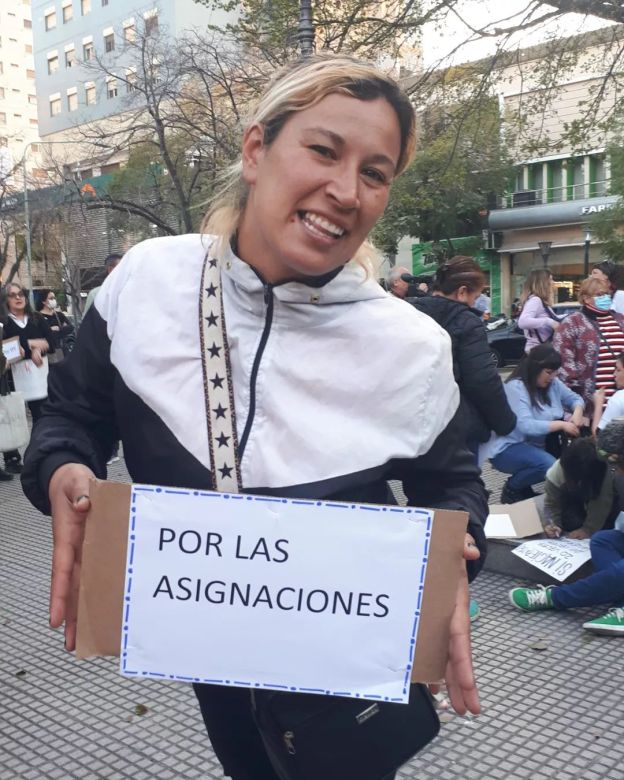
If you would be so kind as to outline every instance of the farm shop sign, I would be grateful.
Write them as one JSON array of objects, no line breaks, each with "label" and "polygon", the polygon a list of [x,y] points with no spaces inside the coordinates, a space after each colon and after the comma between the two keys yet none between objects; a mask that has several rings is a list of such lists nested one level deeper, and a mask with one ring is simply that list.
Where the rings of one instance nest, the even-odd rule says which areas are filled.
[{"label": "farm shop sign", "polygon": [[615,203],[612,202],[608,203],[603,203],[588,205],[582,207],[580,212],[582,216],[587,216],[602,213],[606,211],[610,210],[615,207]]}]

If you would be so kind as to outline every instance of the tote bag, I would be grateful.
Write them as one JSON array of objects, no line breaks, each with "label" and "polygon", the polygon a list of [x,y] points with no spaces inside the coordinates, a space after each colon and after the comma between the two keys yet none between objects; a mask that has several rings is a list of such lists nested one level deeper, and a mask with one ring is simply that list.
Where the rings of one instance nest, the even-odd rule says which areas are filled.
[{"label": "tote bag", "polygon": [[8,395],[0,396],[0,452],[6,452],[23,447],[28,443],[29,435],[24,398],[21,393],[15,392]]}]

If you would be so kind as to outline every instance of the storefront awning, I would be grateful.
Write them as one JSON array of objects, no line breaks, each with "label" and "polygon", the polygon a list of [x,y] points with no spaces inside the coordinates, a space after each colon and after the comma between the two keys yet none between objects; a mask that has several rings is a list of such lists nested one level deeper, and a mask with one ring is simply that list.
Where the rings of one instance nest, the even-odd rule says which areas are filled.
[{"label": "storefront awning", "polygon": [[605,196],[601,197],[524,207],[499,209],[491,211],[489,215],[489,227],[491,231],[560,225],[575,224],[586,222],[595,214],[603,212],[613,207],[619,200],[618,196]]}]

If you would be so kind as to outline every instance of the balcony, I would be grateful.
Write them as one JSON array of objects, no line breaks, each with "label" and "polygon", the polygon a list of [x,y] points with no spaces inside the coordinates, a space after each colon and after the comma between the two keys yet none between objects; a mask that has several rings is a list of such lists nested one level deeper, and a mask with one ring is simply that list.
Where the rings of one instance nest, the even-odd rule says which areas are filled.
[{"label": "balcony", "polygon": [[539,188],[523,190],[511,193],[506,193],[498,199],[498,209],[513,208],[522,208],[549,204],[583,200],[608,196],[610,192],[611,179],[607,179],[598,181],[546,188]]}]

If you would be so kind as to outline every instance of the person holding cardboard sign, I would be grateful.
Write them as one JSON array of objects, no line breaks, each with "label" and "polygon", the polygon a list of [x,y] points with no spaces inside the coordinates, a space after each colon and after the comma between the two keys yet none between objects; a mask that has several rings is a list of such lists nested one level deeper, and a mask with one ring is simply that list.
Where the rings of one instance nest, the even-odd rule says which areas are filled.
[{"label": "person holding cardboard sign", "polygon": [[[209,491],[214,485],[212,469],[224,480],[237,473],[246,492],[284,497],[386,503],[388,479],[400,479],[411,504],[468,511],[469,519],[464,556],[469,577],[475,577],[485,553],[483,523],[488,507],[477,467],[463,445],[449,339],[432,320],[390,296],[374,280],[371,249],[365,239],[386,206],[392,181],[408,164],[415,144],[414,108],[395,82],[368,65],[348,57],[312,57],[280,71],[259,101],[243,137],[241,160],[205,220],[205,234],[153,239],[133,247],[105,283],[84,320],[73,353],[52,372],[47,410],[34,431],[22,480],[28,497],[44,512],[52,512],[55,539],[51,596],[51,625],[65,624],[66,647],[74,648],[77,589],[91,477],[103,477],[113,442],[120,436],[133,481]],[[228,775],[238,780],[275,780],[279,776],[254,720],[248,690],[197,684],[196,691],[212,744]],[[463,573],[451,626],[451,646],[446,681],[457,712],[480,711],[469,646],[468,577]],[[206,418],[206,402],[213,390],[227,388],[231,378],[231,409],[218,406]],[[210,444],[205,428],[229,416],[231,431]],[[176,266],[175,293],[162,298],[162,283]],[[226,354],[230,368],[223,373],[211,368]],[[162,301],[156,320],[153,315],[153,299]]]}]

